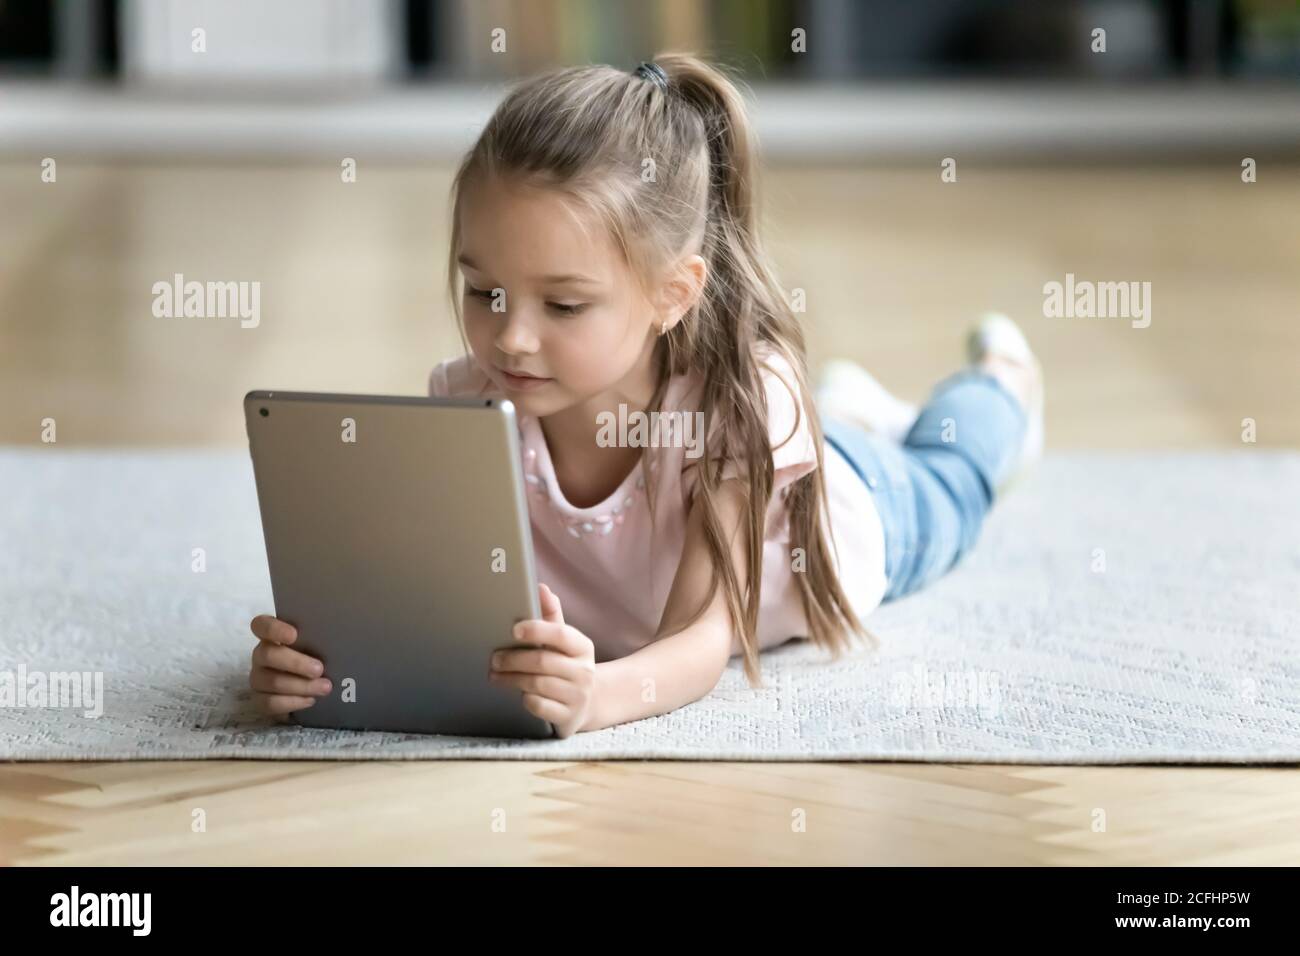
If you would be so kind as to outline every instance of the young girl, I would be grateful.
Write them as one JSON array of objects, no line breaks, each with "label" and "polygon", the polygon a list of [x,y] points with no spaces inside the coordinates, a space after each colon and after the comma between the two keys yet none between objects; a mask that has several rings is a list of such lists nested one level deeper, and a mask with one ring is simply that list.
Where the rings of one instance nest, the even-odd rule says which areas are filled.
[{"label": "young girl", "polygon": [[[663,55],[629,73],[602,66],[561,70],[518,86],[500,105],[458,171],[452,187],[451,293],[469,353],[432,369],[431,396],[507,396],[518,414],[542,615],[501,636],[534,647],[497,650],[485,664],[491,680],[519,689],[523,706],[567,736],[675,710],[710,693],[733,655],[740,654],[751,686],[759,681],[759,651],[794,638],[810,638],[837,658],[879,602],[912,592],[944,573],[971,547],[998,488],[1041,444],[1041,373],[1016,326],[1000,316],[979,324],[968,343],[970,366],[943,382],[920,412],[888,395],[865,371],[847,362],[830,363],[814,408],[806,384],[804,334],[761,248],[754,191],[755,147],[740,93],[724,74],[690,55]],[[311,705],[331,688],[320,661],[292,649],[294,627],[263,614],[250,625],[257,639],[250,681],[264,712],[280,716]],[[601,426],[651,412],[682,412],[673,431],[629,428],[621,445]]]}]

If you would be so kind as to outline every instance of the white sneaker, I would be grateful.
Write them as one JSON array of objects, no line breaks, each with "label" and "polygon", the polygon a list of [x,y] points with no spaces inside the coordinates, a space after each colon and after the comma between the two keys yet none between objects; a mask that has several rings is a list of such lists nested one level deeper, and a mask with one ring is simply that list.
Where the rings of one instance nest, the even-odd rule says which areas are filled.
[{"label": "white sneaker", "polygon": [[993,355],[1033,370],[1034,376],[1026,408],[1027,426],[1020,452],[1006,479],[1000,485],[999,492],[1024,477],[1041,458],[1044,445],[1044,379],[1042,367],[1018,325],[1008,317],[999,313],[986,313],[971,327],[966,340],[967,357],[972,364],[979,364],[986,356]]},{"label": "white sneaker", "polygon": [[814,396],[814,401],[820,414],[856,424],[900,444],[920,413],[918,407],[896,397],[881,385],[865,368],[850,360],[834,359],[822,366]]}]

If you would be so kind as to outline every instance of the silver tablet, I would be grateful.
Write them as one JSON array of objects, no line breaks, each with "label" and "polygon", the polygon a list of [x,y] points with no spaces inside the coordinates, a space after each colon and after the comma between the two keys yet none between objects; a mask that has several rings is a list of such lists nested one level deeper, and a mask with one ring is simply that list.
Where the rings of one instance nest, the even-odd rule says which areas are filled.
[{"label": "silver tablet", "polygon": [[303,726],[503,737],[548,737],[553,726],[524,709],[518,689],[493,685],[488,680],[490,652],[515,645],[510,629],[520,620],[540,617],[528,515],[520,469],[516,417],[509,400],[371,396],[257,391],[245,395],[244,408],[277,617],[294,625],[300,634],[293,647],[322,659],[333,690],[293,717]]}]

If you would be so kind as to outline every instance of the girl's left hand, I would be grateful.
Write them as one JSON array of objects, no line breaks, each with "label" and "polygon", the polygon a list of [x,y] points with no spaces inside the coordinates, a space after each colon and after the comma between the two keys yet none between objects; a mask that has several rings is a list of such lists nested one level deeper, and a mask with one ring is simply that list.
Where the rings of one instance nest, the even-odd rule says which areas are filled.
[{"label": "girl's left hand", "polygon": [[596,664],[593,641],[573,627],[565,624],[559,599],[544,583],[538,588],[543,619],[522,621],[515,625],[513,635],[518,642],[539,645],[535,648],[500,649],[492,654],[490,680],[495,684],[513,686],[523,691],[522,702],[527,710],[554,725],[556,736],[565,738],[580,730],[593,709]]}]

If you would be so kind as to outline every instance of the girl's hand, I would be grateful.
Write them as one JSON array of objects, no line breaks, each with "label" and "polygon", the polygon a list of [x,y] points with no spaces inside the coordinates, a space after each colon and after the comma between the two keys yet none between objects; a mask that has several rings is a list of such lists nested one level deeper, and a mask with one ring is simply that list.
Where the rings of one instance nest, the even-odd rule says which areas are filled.
[{"label": "girl's hand", "polygon": [[323,678],[324,668],[322,661],[288,647],[296,640],[297,632],[293,626],[270,615],[260,615],[251,620],[250,629],[259,641],[252,653],[250,683],[258,709],[283,723],[289,713],[313,706],[317,697],[329,694],[331,682]]},{"label": "girl's hand", "polygon": [[523,693],[522,702],[527,710],[554,725],[557,736],[565,738],[580,730],[593,708],[596,668],[593,642],[578,630],[565,624],[559,598],[543,583],[539,588],[542,619],[522,621],[515,625],[514,636],[518,642],[540,645],[537,649],[500,649],[492,655],[490,679],[494,684],[518,687]]}]

